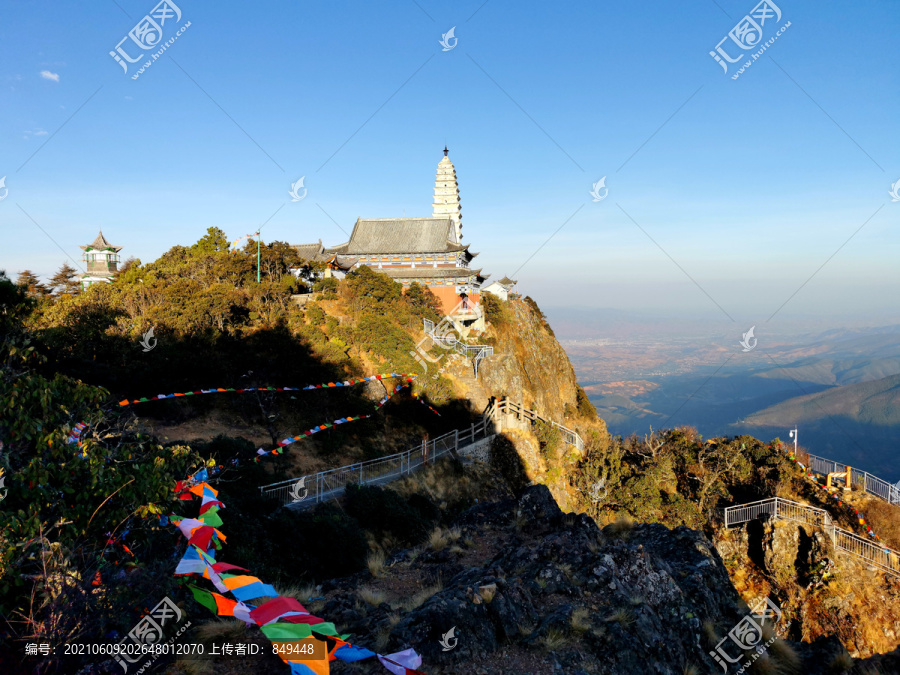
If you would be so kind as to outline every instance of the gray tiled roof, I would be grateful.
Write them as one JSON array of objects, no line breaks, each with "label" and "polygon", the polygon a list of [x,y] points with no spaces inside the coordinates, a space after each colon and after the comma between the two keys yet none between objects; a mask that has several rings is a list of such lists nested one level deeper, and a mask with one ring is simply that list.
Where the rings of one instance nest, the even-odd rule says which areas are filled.
[{"label": "gray tiled roof", "polygon": [[464,279],[471,278],[486,279],[489,275],[482,275],[480,269],[474,270],[468,268],[452,267],[419,267],[415,268],[399,267],[386,267],[381,269],[373,268],[375,271],[383,273],[393,278],[408,278],[412,279],[421,278],[455,278]]},{"label": "gray tiled roof", "polygon": [[482,270],[472,270],[467,268],[453,267],[419,267],[415,268],[403,267],[386,267],[384,268],[375,270],[392,276],[413,277],[435,277],[448,278],[478,276]]},{"label": "gray tiled roof", "polygon": [[399,218],[395,219],[358,219],[346,247],[337,252],[351,254],[428,253],[464,250],[465,247],[452,242],[453,222],[449,219],[427,218]]},{"label": "gray tiled roof", "polygon": [[311,261],[316,261],[325,260],[331,257],[324,255],[324,247],[320,239],[317,243],[309,244],[293,245],[298,254],[301,259]]},{"label": "gray tiled roof", "polygon": [[516,284],[517,282],[505,276],[497,282],[501,284],[501,285],[508,286],[512,286]]}]

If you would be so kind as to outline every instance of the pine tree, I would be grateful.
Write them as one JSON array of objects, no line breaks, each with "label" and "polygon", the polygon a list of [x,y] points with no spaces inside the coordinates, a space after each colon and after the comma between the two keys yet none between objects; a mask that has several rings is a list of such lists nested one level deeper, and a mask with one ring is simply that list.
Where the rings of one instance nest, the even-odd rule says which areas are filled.
[{"label": "pine tree", "polygon": [[17,281],[17,285],[23,289],[31,297],[38,298],[47,296],[49,293],[48,289],[44,286],[36,275],[31,270],[24,270],[18,274]]},{"label": "pine tree", "polygon": [[80,282],[76,279],[77,271],[66,262],[64,262],[56,274],[49,280],[49,286],[54,289],[56,295],[59,296],[78,293],[81,287]]}]

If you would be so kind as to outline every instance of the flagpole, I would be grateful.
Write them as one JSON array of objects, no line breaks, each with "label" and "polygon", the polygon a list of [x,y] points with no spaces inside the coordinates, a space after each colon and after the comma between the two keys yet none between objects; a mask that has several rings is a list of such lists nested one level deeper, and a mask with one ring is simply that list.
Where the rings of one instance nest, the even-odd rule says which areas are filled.
[{"label": "flagpole", "polygon": [[257,234],[258,241],[257,260],[257,283],[260,283],[261,280],[260,275],[260,245],[261,233],[260,235],[261,227]]}]

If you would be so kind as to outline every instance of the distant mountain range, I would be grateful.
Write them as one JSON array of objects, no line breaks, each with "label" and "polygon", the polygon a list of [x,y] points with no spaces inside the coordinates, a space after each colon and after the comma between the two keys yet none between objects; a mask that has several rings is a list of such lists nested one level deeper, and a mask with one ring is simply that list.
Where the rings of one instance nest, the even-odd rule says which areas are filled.
[{"label": "distant mountain range", "polygon": [[[585,316],[569,341],[564,342],[582,385],[612,433],[625,435],[681,425],[695,426],[704,436],[751,434],[763,440],[787,439],[789,429],[799,427],[801,446],[818,455],[856,466],[893,482],[900,477],[900,325],[840,328],[821,331],[799,329],[775,335],[759,327],[759,348],[749,353],[740,352],[739,334],[723,333],[708,323],[706,336],[687,337],[688,331],[704,326],[700,321],[686,328],[684,323],[608,311],[600,316]],[[578,317],[563,315],[562,326],[575,325]],[[582,336],[595,329],[592,340]],[[610,323],[600,327],[598,317]]]},{"label": "distant mountain range", "polygon": [[793,398],[771,406],[749,416],[743,420],[743,425],[758,426],[780,426],[824,421],[830,416],[842,418],[861,423],[887,427],[900,425],[900,373],[872,381],[866,381],[837,387],[817,393]]}]

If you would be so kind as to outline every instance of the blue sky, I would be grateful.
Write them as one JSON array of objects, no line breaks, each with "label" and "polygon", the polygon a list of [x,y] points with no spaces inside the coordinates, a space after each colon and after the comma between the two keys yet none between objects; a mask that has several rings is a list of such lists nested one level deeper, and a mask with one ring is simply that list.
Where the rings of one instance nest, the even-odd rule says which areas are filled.
[{"label": "blue sky", "polygon": [[[429,216],[434,173],[446,142],[460,179],[465,241],[482,254],[475,261],[495,278],[514,273],[523,291],[545,306],[606,307],[726,314],[740,324],[765,320],[803,285],[777,316],[833,316],[836,323],[863,314],[897,318],[900,293],[900,206],[888,193],[900,176],[900,74],[897,69],[900,8],[889,0],[846,3],[778,2],[783,17],[764,24],[764,41],[789,20],[791,26],[735,81],[708,54],[756,3],[736,0],[632,3],[441,2],[177,2],[183,16],[164,25],[164,41],[188,20],[191,26],[135,81],[108,54],[156,3],[136,0],[46,6],[3,1],[0,34],[0,170],[9,192],[0,203],[0,269],[53,274],[65,257],[41,227],[74,259],[101,228],[124,255],[150,261],[175,244],[190,244],[215,225],[235,239],[264,223],[263,240],[343,242],[357,217]],[[288,188],[302,175],[309,193],[303,201],[291,203]],[[588,191],[604,175],[609,194],[595,204]],[[438,41],[453,26],[458,43],[446,52]]]}]

